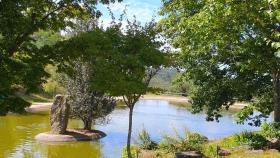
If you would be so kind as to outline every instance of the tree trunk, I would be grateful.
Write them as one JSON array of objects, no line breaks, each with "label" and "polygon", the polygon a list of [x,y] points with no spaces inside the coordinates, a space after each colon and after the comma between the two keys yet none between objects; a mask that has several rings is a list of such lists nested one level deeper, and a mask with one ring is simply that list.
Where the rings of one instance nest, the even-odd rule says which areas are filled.
[{"label": "tree trunk", "polygon": [[84,125],[84,130],[91,130],[92,120],[93,119],[87,119],[83,121]]},{"label": "tree trunk", "polygon": [[280,73],[279,71],[273,74],[273,91],[274,107],[274,121],[276,122],[280,122]]},{"label": "tree trunk", "polygon": [[132,126],[132,122],[133,110],[133,105],[131,106],[129,106],[129,126],[128,130],[127,143],[127,154],[128,158],[132,158],[130,147],[131,139]]}]

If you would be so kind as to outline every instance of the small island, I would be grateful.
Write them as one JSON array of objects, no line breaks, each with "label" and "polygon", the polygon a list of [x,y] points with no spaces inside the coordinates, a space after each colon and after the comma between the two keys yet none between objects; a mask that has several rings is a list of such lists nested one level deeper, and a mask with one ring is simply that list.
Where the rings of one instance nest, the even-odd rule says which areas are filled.
[{"label": "small island", "polygon": [[70,107],[68,101],[68,97],[66,96],[60,95],[56,95],[50,111],[50,117],[51,131],[47,132],[41,133],[35,136],[35,139],[39,141],[52,142],[62,142],[83,141],[90,141],[97,140],[106,136],[104,132],[96,130],[76,129],[67,129],[69,114]]}]

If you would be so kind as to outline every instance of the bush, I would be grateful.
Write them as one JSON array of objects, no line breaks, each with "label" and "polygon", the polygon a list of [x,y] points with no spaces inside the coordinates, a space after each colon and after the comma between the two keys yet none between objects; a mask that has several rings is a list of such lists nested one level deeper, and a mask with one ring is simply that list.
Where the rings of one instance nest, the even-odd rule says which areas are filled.
[{"label": "bush", "polygon": [[187,139],[190,147],[194,149],[195,150],[200,150],[201,146],[202,145],[208,142],[208,138],[197,133],[190,133],[190,131],[187,135]]},{"label": "bush", "polygon": [[261,132],[263,136],[269,139],[276,138],[280,139],[280,123],[275,122],[269,123],[265,123],[267,122],[263,123]]},{"label": "bush", "polygon": [[183,137],[177,135],[177,137],[163,136],[163,140],[159,143],[159,148],[170,152],[183,151],[193,150],[197,150],[201,151],[204,144],[209,141],[208,140],[207,137],[201,135],[197,133],[192,133],[188,131],[185,131],[185,133]]},{"label": "bush", "polygon": [[[136,145],[132,145],[130,146],[132,157],[134,158],[138,158],[139,157],[141,152],[140,151],[139,147],[135,146]],[[127,158],[127,150],[125,145],[122,150],[122,153],[121,158]]]},{"label": "bush", "polygon": [[154,141],[152,141],[148,132],[144,129],[142,129],[142,130],[139,134],[138,136],[140,141],[140,147],[143,149],[152,150],[157,148],[158,144]]},{"label": "bush", "polygon": [[268,143],[268,142],[264,136],[262,134],[254,132],[243,132],[239,134],[234,134],[232,137],[235,143],[239,145],[248,145],[254,149],[262,149],[267,147]]},{"label": "bush", "polygon": [[205,156],[212,157],[219,157],[218,152],[218,146],[215,144],[207,144],[203,147],[202,152]]}]

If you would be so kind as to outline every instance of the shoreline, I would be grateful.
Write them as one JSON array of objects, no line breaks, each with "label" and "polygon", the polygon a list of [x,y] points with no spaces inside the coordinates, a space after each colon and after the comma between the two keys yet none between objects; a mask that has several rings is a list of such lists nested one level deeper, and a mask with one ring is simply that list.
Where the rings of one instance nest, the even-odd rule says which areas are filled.
[{"label": "shoreline", "polygon": [[[190,106],[189,99],[186,97],[180,96],[162,95],[153,95],[149,94],[141,97],[140,100],[162,100],[170,102],[184,104],[184,103],[187,105],[181,105],[184,106],[188,107]],[[26,112],[31,113],[44,111],[48,111],[50,108],[52,104],[52,102],[33,102],[31,106],[26,108]],[[229,110],[235,111],[239,111],[247,105],[246,103],[235,103],[235,104],[229,107]],[[116,97],[117,100],[122,100],[122,97]]]}]

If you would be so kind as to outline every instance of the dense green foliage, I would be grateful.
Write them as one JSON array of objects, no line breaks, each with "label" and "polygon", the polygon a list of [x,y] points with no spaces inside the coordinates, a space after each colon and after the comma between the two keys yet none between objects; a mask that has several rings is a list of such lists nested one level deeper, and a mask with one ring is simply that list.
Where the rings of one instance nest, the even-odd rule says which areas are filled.
[{"label": "dense green foliage", "polygon": [[266,122],[262,125],[262,129],[261,132],[263,136],[269,139],[275,138],[280,139],[280,124],[275,122],[271,123],[266,123]]},{"label": "dense green foliage", "polygon": [[105,93],[114,96],[122,96],[123,100],[130,110],[129,121],[128,144],[127,143],[128,151],[130,148],[130,144],[132,124],[132,115],[134,106],[141,96],[142,95],[151,90],[149,83],[152,78],[163,65],[167,65],[169,60],[166,54],[159,50],[162,44],[159,40],[157,40],[158,33],[155,27],[156,23],[152,22],[142,26],[136,21],[129,22],[125,29],[122,29],[121,23],[115,23],[113,22],[111,26],[105,29],[97,27],[91,31],[86,32],[64,41],[57,43],[56,48],[56,52],[64,52],[70,54],[71,58],[66,59],[68,63],[61,63],[57,66],[66,72],[70,77],[78,73],[73,70],[73,65],[75,64],[74,59],[79,58],[83,61],[92,62],[90,69],[93,73],[87,75],[91,75],[90,79],[91,89],[100,93]]},{"label": "dense green foliage", "polygon": [[177,135],[176,137],[166,136],[168,135],[163,136],[163,140],[159,143],[159,148],[171,152],[181,151],[196,150],[201,151],[203,147],[204,144],[208,142],[208,138],[197,133],[193,133],[186,130],[184,134],[184,136]]},{"label": "dense green foliage", "polygon": [[[208,157],[222,157],[223,153],[222,151],[226,151],[228,154],[241,157],[245,155],[250,150],[262,149],[266,150],[267,149],[274,148],[278,149],[278,146],[271,146],[270,138],[277,138],[275,132],[278,130],[279,133],[279,128],[277,124],[273,123],[269,124],[268,123],[264,123],[261,131],[257,132],[251,132],[247,131],[232,135],[232,136],[219,140],[208,141],[207,138],[197,133],[193,133],[186,130],[183,136],[178,134],[176,137],[164,135],[162,140],[158,144],[157,142],[153,147],[149,149],[149,154],[150,154],[156,157],[174,157],[174,153],[179,151],[183,151],[194,150],[199,151]],[[145,129],[139,134],[145,141],[140,141],[140,145],[134,145],[138,154],[141,153],[141,149],[146,149],[144,144],[150,144],[146,142],[153,142],[150,137],[149,133]],[[264,154],[259,156],[266,155]]]},{"label": "dense green foliage", "polygon": [[[174,157],[174,154],[177,152],[193,150],[204,152],[207,146],[207,149],[211,149],[208,146],[208,138],[197,133],[193,133],[186,130],[185,129],[185,133],[182,134],[184,135],[180,135],[175,131],[176,135],[175,137],[171,136],[164,135],[159,143],[158,141],[158,143],[152,140],[148,132],[144,129],[139,133],[139,140],[140,140],[137,145],[133,145],[135,150],[133,156],[138,153],[138,155],[142,155],[139,153],[144,153],[140,151],[149,151],[148,153],[153,156],[156,157]],[[209,153],[211,152],[212,154],[212,151],[208,151]]]},{"label": "dense green foliage", "polygon": [[[141,152],[139,147],[135,146],[136,145],[131,145],[131,152],[132,158],[139,158],[140,156],[140,152]],[[125,145],[124,148],[122,150],[121,158],[128,158],[127,149],[127,148]]]},{"label": "dense green foliage", "polygon": [[260,115],[253,115],[253,112],[246,112],[241,122],[249,120],[253,121],[255,125],[260,125],[261,117],[268,117],[271,111],[275,111],[274,120],[280,122],[280,60],[279,56],[280,48],[279,37],[280,33],[280,4],[278,0],[251,0],[247,1],[229,0],[219,0],[215,1],[203,0],[191,0],[187,1],[179,0],[175,1],[169,0],[164,0],[161,14],[165,16],[161,23],[161,27],[165,33],[170,38],[174,48],[180,48],[179,60],[186,71],[185,75],[187,80],[192,80],[195,87],[191,97],[193,105],[194,112],[202,111],[205,106],[207,110],[207,120],[217,120],[221,115],[219,110],[223,107],[227,108],[234,103],[240,101],[250,102],[253,109],[260,111]]},{"label": "dense green foliage", "polygon": [[242,132],[239,134],[234,134],[232,137],[233,141],[238,144],[237,145],[237,146],[246,145],[248,145],[254,149],[261,149],[267,147],[268,143],[268,142],[264,136],[262,134],[254,132]]},{"label": "dense green foliage", "polygon": [[183,76],[185,75],[179,74],[178,74],[172,82],[173,86],[174,86],[173,91],[174,91],[181,94],[181,95],[186,96],[190,94],[191,92],[192,85],[190,81],[187,81],[185,77]]},{"label": "dense green foliage", "polygon": [[67,90],[67,94],[69,95],[70,113],[70,117],[75,118],[82,120],[84,125],[84,129],[91,130],[92,124],[95,123],[106,123],[106,116],[111,113],[116,105],[116,99],[105,94],[91,89],[91,83],[92,71],[91,67],[93,66],[90,62],[82,61],[77,59],[74,66],[75,74],[70,77],[65,75],[63,82]]},{"label": "dense green foliage", "polygon": [[[0,105],[2,110],[0,114],[4,114],[8,111],[20,112],[24,111],[24,108],[17,108],[15,107],[27,106],[29,103],[21,103],[25,100],[18,101],[21,100],[15,94],[19,86],[25,88],[29,91],[35,90],[44,80],[44,77],[48,75],[44,70],[45,65],[54,61],[60,61],[62,60],[61,56],[68,56],[66,54],[57,56],[56,52],[52,51],[50,46],[43,46],[47,42],[55,42],[54,40],[44,41],[46,34],[42,36],[37,36],[35,33],[41,30],[50,30],[56,32],[64,29],[67,27],[74,27],[74,19],[84,19],[92,16],[96,17],[100,16],[100,12],[95,9],[95,6],[99,3],[107,4],[111,2],[115,2],[115,0],[95,0],[91,1],[85,0],[60,0],[56,1],[38,0],[22,0],[18,1],[2,0],[0,3],[0,74],[0,97],[1,95]],[[39,39],[43,42],[38,42]]]},{"label": "dense green foliage", "polygon": [[57,71],[57,67],[49,64],[45,67],[45,71],[49,74],[49,77],[47,78],[45,83],[43,83],[43,91],[54,96],[57,94],[65,94],[66,91],[62,84],[60,82],[60,75]]},{"label": "dense green foliage", "polygon": [[147,150],[152,150],[156,149],[158,145],[157,144],[156,142],[152,140],[149,133],[144,129],[142,129],[142,130],[138,135],[139,142],[138,143],[140,144],[140,148]]},{"label": "dense green foliage", "polygon": [[270,123],[265,123],[267,122],[263,123],[262,128],[259,132],[242,132],[238,134],[234,134],[233,136],[223,139],[221,144],[225,147],[233,147],[247,145],[252,148],[255,149],[264,149],[272,147],[269,145],[271,140],[274,139],[279,139],[280,137],[280,128],[279,123],[274,122]]}]

